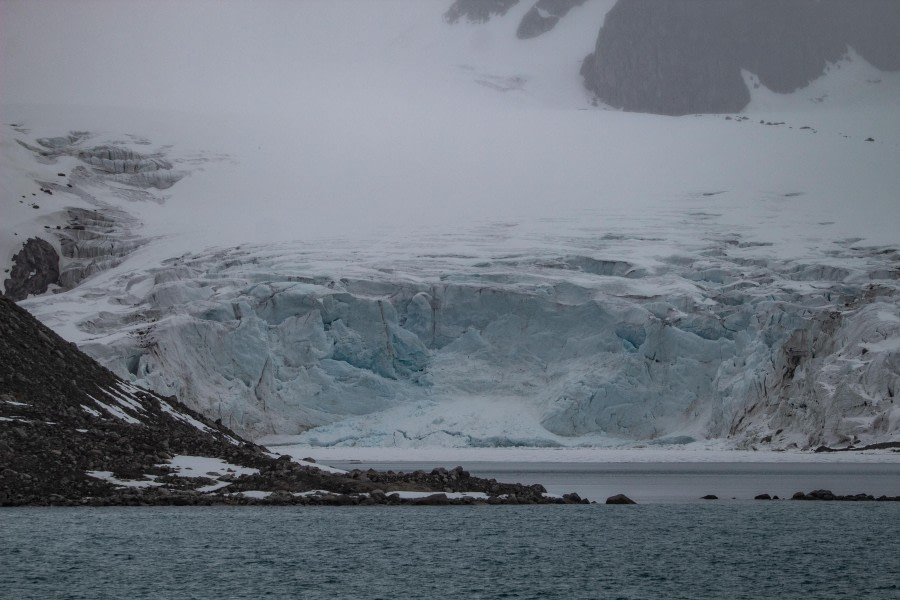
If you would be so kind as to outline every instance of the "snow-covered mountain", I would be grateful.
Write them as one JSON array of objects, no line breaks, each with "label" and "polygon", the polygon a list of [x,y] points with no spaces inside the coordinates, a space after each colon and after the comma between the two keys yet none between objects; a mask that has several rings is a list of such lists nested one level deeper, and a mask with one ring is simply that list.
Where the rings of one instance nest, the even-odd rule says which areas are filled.
[{"label": "snow-covered mountain", "polygon": [[[300,441],[322,445],[573,445],[725,439],[738,446],[798,447],[897,440],[900,435],[900,233],[900,76],[868,65],[852,48],[808,86],[788,95],[770,92],[754,73],[743,72],[751,102],[741,114],[662,117],[597,107],[579,72],[613,1],[549,2],[508,2],[484,19],[450,3],[392,2],[216,3],[97,4],[59,4],[53,12],[23,3],[4,6],[1,178],[3,278],[41,279],[43,268],[12,259],[32,237],[35,257],[59,256],[56,282],[21,305],[124,378],[178,398],[243,434],[297,434]],[[554,21],[538,35],[522,35],[523,23]]]}]

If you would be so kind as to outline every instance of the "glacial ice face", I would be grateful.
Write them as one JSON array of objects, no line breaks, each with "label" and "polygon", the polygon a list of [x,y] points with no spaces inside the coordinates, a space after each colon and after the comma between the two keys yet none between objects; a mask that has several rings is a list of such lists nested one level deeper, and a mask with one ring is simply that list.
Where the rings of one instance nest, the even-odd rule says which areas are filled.
[{"label": "glacial ice face", "polygon": [[309,443],[338,444],[569,445],[605,439],[644,440],[728,438],[741,447],[765,443],[780,447],[884,441],[898,436],[900,412],[893,399],[900,384],[900,304],[897,299],[897,251],[843,246],[840,255],[809,264],[758,258],[761,247],[726,240],[727,252],[711,247],[689,262],[677,257],[635,264],[611,253],[501,256],[491,260],[462,256],[420,257],[399,276],[380,266],[347,270],[345,276],[301,271],[291,265],[311,261],[309,248],[240,248],[184,256],[144,276],[124,275],[114,285],[118,304],[137,307],[129,312],[98,316],[80,325],[96,334],[121,332],[126,318],[132,334],[84,347],[116,372],[162,393],[174,393],[207,414],[251,435],[304,432]]}]

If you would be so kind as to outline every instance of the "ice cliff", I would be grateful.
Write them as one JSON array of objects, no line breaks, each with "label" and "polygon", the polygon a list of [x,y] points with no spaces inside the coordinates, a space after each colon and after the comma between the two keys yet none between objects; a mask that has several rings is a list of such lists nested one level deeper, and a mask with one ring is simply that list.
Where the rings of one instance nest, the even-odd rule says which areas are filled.
[{"label": "ice cliff", "polygon": [[765,442],[780,447],[877,442],[896,436],[900,425],[900,303],[897,299],[900,254],[896,248],[861,248],[845,242],[830,260],[807,263],[762,258],[759,246],[735,237],[713,241],[692,257],[672,255],[637,266],[624,259],[611,239],[606,252],[551,256],[419,256],[401,271],[371,267],[346,276],[319,274],[292,265],[315,262],[308,247],[241,248],[184,256],[139,277],[120,275],[114,302],[129,309],[99,315],[81,325],[95,335],[110,334],[115,342],[83,346],[117,373],[163,393],[175,393],[209,415],[246,434],[298,433],[313,427],[306,441],[322,444],[339,443],[489,445],[567,445],[605,438],[673,442],[707,438],[729,438],[742,447]]}]

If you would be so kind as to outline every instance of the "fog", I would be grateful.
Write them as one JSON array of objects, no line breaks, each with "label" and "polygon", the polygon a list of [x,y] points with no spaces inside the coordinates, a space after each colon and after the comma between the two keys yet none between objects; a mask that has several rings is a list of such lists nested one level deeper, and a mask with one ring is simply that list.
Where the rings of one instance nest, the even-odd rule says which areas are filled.
[{"label": "fog", "polygon": [[[784,121],[796,130],[741,127],[717,117],[673,119],[596,109],[578,71],[613,1],[594,0],[574,10],[550,32],[531,40],[516,39],[517,24],[532,3],[524,2],[486,24],[447,24],[442,17],[451,1],[387,0],[226,1],[0,0],[0,109],[6,122],[25,120],[48,136],[82,128],[113,139],[125,132],[146,137],[181,164],[204,165],[169,191],[165,205],[130,205],[149,229],[162,235],[178,230],[192,236],[201,221],[214,233],[205,241],[221,244],[312,236],[353,236],[364,230],[401,232],[408,228],[439,227],[486,219],[574,219],[585,225],[601,226],[607,214],[639,218],[708,191],[730,190],[736,209],[727,214],[742,215],[747,199],[800,191],[822,211],[842,210],[835,220],[856,223],[853,233],[879,231],[885,226],[876,216],[895,199],[890,155],[876,153],[859,163],[838,135],[864,137],[895,126],[896,81],[859,62],[810,92],[829,101],[811,104],[805,90],[789,97],[755,89],[751,106],[765,119]],[[871,211],[847,213],[845,199],[863,183],[869,189]],[[849,97],[876,109],[828,112]],[[828,134],[827,140],[796,134],[799,127],[812,124]]]},{"label": "fog", "polygon": [[170,1],[129,2],[110,0],[59,1],[55,0],[2,1],[2,102],[60,103],[102,106],[123,106],[223,112],[257,112],[306,100],[311,96],[359,89],[360,79],[370,83],[376,80],[376,64],[386,71],[392,42],[422,19],[441,17],[438,3],[382,1],[383,10],[355,10],[354,2],[325,0],[300,2]]}]

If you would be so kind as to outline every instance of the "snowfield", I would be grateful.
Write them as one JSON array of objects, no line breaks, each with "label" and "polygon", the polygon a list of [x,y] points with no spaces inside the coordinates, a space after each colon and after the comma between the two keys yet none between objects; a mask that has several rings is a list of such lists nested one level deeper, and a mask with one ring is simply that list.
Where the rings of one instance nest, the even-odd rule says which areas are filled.
[{"label": "snowfield", "polygon": [[[609,2],[588,2],[538,39],[518,40],[514,30],[528,2],[483,25],[444,23],[442,2],[274,2],[250,15],[241,3],[207,14],[201,2],[128,6],[139,14],[120,21],[124,6],[58,4],[50,17],[28,5],[12,5],[3,24],[0,260],[5,271],[26,239],[40,235],[57,249],[70,285],[24,300],[25,308],[122,377],[180,400],[246,435],[281,435],[303,447],[474,448],[520,446],[548,448],[713,442],[716,448],[793,448],[900,441],[900,74],[879,72],[852,53],[809,87],[785,97],[757,87],[746,113],[672,118],[594,108],[578,77],[578,62],[591,50]],[[145,161],[172,166],[153,178],[131,176]],[[205,43],[191,68],[162,70]],[[118,74],[116,81],[75,77],[107,66]],[[34,27],[43,27],[43,46],[21,53]],[[97,163],[113,147],[137,163]],[[72,46],[86,50],[62,65],[51,59]],[[235,34],[226,46],[215,35],[224,29]],[[167,44],[154,41],[165,24]],[[159,16],[178,12],[177,24]]]}]

